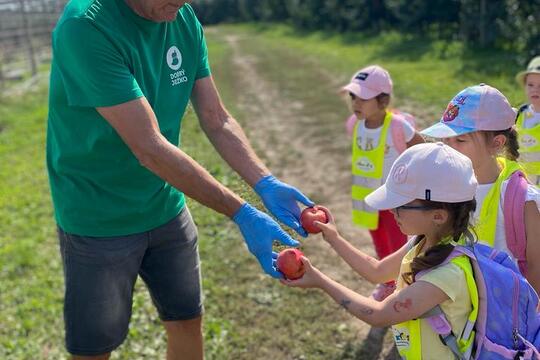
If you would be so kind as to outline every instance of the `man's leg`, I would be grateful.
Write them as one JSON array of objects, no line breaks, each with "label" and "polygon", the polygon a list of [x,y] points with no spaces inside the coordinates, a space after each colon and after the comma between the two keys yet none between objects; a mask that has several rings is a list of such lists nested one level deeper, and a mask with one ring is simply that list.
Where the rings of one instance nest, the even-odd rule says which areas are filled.
[{"label": "man's leg", "polygon": [[203,311],[201,288],[201,280],[197,233],[195,225],[187,208],[185,208],[178,216],[166,224],[150,232],[150,243],[142,262],[139,274],[145,282],[150,292],[152,299],[166,330],[168,338],[168,359],[203,359],[202,315]]},{"label": "man's leg", "polygon": [[163,323],[167,333],[167,360],[177,360],[181,359],[192,360],[203,360],[203,346],[202,323],[202,316],[197,317],[197,318],[189,320],[173,321],[164,321]]},{"label": "man's leg", "polygon": [[64,314],[67,351],[76,359],[108,359],[110,353],[123,342],[128,332],[128,327],[131,315],[133,288],[148,241],[148,234],[138,234],[121,237],[99,238],[69,234],[58,229],[64,272],[65,287]]}]

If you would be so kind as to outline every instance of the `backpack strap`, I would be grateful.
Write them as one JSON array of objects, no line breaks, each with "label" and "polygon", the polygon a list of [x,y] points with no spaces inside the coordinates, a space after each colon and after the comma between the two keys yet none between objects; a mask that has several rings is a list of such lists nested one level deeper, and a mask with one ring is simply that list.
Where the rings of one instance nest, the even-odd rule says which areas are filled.
[{"label": "backpack strap", "polygon": [[524,343],[524,345],[528,347],[536,357],[536,359],[540,359],[540,351],[530,342],[521,335],[518,333],[517,335],[520,340]]},{"label": "backpack strap", "polygon": [[400,114],[393,112],[392,115],[391,129],[393,144],[394,146],[400,154],[407,149],[407,143],[405,138],[404,123],[406,121]]},{"label": "backpack strap", "polygon": [[454,355],[454,358],[458,360],[465,360],[470,358],[470,354],[462,354],[459,348],[458,341],[457,337],[453,333],[451,326],[439,304],[419,317],[426,320],[435,333],[437,333],[442,343],[450,349]]},{"label": "backpack strap", "polygon": [[518,263],[518,267],[523,275],[526,276],[527,272],[526,248],[527,242],[525,229],[524,210],[528,184],[526,177],[521,171],[516,171],[511,176],[508,182],[504,199],[503,210],[505,225],[505,231],[507,247],[516,258]]},{"label": "backpack strap", "polygon": [[[476,290],[476,284],[468,284],[475,281],[466,275],[468,271],[464,268],[462,263],[458,262],[454,264],[458,266],[464,271],[469,291],[474,290],[471,294],[471,302],[473,309],[467,320],[466,324],[459,337],[459,339],[465,339],[470,345],[466,348],[465,352],[461,352],[458,338],[453,332],[451,326],[439,304],[419,317],[426,320],[432,329],[439,337],[443,344],[451,350],[456,360],[467,360],[471,358],[475,334],[474,329],[478,314],[478,294]],[[467,247],[457,245],[451,253],[439,266],[446,264],[461,256],[465,256],[472,260],[476,259],[474,253]],[[419,273],[417,276],[420,276],[430,271],[426,270]]]},{"label": "backpack strap", "polygon": [[517,111],[516,116],[515,122],[517,123],[518,120],[520,115],[528,108],[529,104],[525,103],[520,106]]},{"label": "backpack strap", "polygon": [[356,123],[358,120],[357,116],[355,114],[351,114],[347,119],[345,123],[345,126],[347,134],[352,137],[355,134],[353,134]]}]

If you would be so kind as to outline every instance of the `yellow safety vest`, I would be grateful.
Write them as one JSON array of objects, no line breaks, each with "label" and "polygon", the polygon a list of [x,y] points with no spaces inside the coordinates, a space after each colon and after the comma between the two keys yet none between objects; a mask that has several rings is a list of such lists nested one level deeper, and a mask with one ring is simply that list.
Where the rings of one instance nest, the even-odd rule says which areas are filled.
[{"label": "yellow safety vest", "polygon": [[531,128],[523,128],[524,119],[534,116],[530,106],[529,106],[519,113],[516,123],[516,129],[517,127],[520,156],[519,160],[522,162],[526,173],[533,175],[540,176],[540,123]]},{"label": "yellow safety vest", "polygon": [[352,218],[354,224],[373,230],[378,227],[378,211],[372,208],[365,203],[364,198],[381,185],[381,181],[383,176],[384,162],[384,158],[386,146],[386,141],[392,117],[392,113],[387,110],[383,123],[378,145],[374,149],[366,151],[360,148],[357,142],[357,134],[359,123],[358,121],[354,128],[352,146],[352,173],[353,177],[352,186],[352,199],[353,203]]},{"label": "yellow safety vest", "polygon": [[500,157],[496,159],[502,168],[502,170],[497,179],[488,193],[485,198],[481,208],[479,217],[475,226],[475,230],[479,240],[491,246],[494,246],[496,233],[496,228],[502,183],[506,180],[516,171],[523,170],[519,163]]},{"label": "yellow safety vest", "polygon": [[[470,354],[474,342],[475,334],[474,327],[478,314],[479,303],[477,286],[474,278],[471,264],[467,256],[463,255],[450,260],[451,262],[463,270],[466,279],[467,285],[471,299],[472,310],[468,317],[466,324],[461,334],[456,334],[459,349],[462,354]],[[422,319],[414,319],[392,326],[393,335],[396,346],[400,355],[403,359],[414,360],[418,360],[422,359],[422,346],[420,321],[427,321]]]}]

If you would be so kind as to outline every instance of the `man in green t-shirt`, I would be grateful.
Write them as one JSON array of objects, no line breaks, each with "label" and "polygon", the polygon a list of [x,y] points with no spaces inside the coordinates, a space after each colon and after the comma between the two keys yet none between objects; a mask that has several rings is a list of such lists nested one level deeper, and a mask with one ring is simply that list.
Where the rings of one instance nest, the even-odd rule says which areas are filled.
[{"label": "man in green t-shirt", "polygon": [[203,358],[201,326],[202,308],[197,232],[185,203],[184,194],[233,219],[238,226],[249,248],[267,274],[280,279],[272,246],[273,239],[290,246],[299,245],[270,216],[256,209],[217,181],[202,167],[179,148],[181,123],[187,104],[191,100],[202,128],[219,154],[253,187],[269,211],[278,219],[305,237],[305,232],[300,225],[298,201],[310,207],[313,203],[299,191],[273,177],[253,151],[241,128],[223,106],[211,76],[203,30],[192,9],[185,1],[155,0],[73,0],[68,3],[53,33],[53,59],[51,71],[47,143],[47,164],[64,267],[65,289],[64,311],[67,349],[76,358],[108,359],[110,353],[122,343],[127,333],[131,312],[133,287],[138,274],[145,281],[167,332],[168,358],[199,359]]}]

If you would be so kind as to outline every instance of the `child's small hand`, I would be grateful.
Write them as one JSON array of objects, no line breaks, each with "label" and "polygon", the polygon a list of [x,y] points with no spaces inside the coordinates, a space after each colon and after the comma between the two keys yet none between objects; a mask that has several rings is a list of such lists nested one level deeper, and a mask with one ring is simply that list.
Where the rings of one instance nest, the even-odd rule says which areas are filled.
[{"label": "child's small hand", "polygon": [[334,218],[329,209],[325,207],[320,205],[316,205],[316,208],[324,211],[328,219],[328,223],[323,223],[318,221],[314,221],[314,224],[319,227],[322,231],[323,236],[326,241],[329,242],[338,237],[339,234],[335,223]]},{"label": "child's small hand", "polygon": [[304,274],[301,278],[294,280],[285,279],[281,279],[280,282],[285,285],[290,287],[311,288],[315,288],[319,286],[321,279],[321,272],[310,264],[312,263],[304,256],[302,256],[301,260],[305,270]]}]

